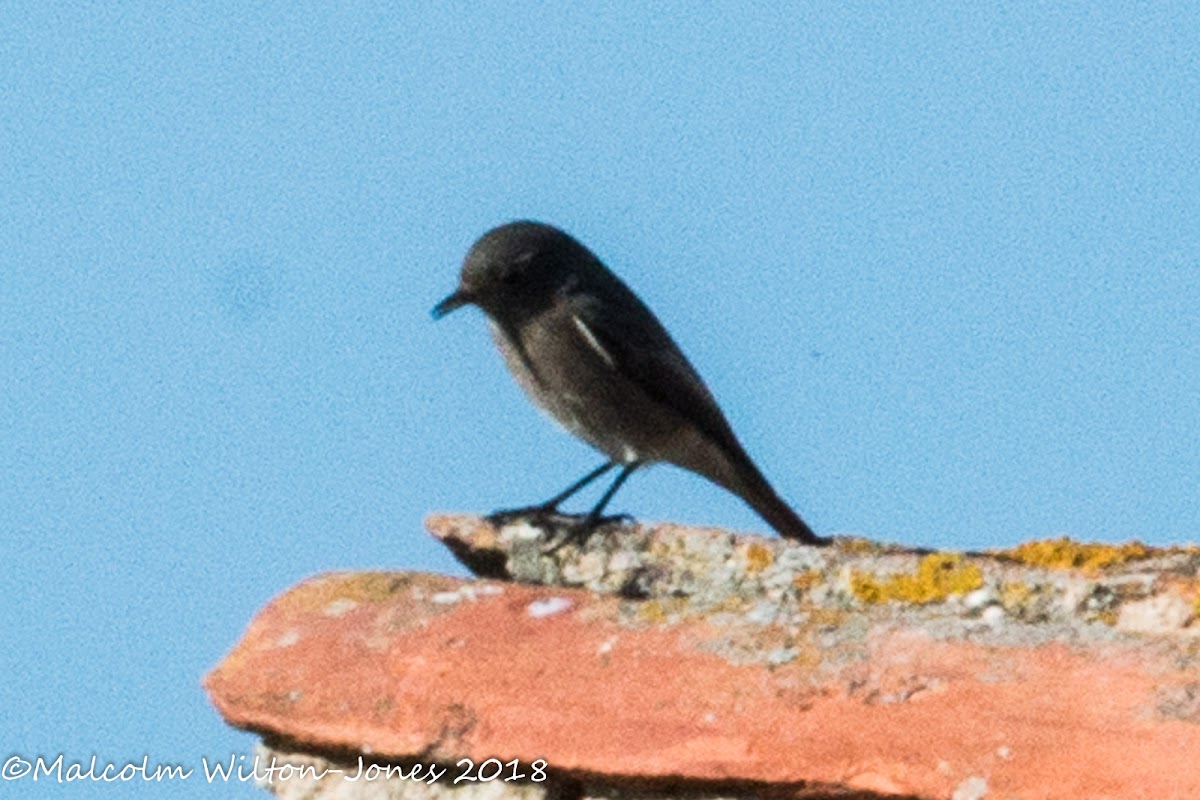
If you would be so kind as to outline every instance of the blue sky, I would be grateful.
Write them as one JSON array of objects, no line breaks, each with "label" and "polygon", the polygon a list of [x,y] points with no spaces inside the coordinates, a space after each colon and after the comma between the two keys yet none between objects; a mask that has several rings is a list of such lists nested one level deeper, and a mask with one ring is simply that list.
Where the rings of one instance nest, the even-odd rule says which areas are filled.
[{"label": "blue sky", "polygon": [[[10,4],[0,15],[0,540],[5,602],[0,609],[0,754],[188,764],[245,750],[252,738],[224,727],[198,685],[266,600],[307,575],[345,567],[460,571],[421,531],[430,510],[484,511],[544,499],[599,462],[596,455],[536,414],[509,379],[475,311],[432,322],[428,310],[453,287],[465,249],[489,226],[527,216],[572,230],[649,302],[700,370],[763,471],[816,529],[953,549],[998,546],[1064,533],[1098,540],[1197,541],[1200,476],[1200,13],[1192,3],[947,5],[614,4],[570,11],[557,4],[201,4]],[[765,531],[751,511],[703,480],[663,466],[634,478],[612,506],[638,516]],[[168,787],[72,785],[73,795],[260,796],[251,788],[209,787],[197,778]],[[7,785],[18,796],[56,796],[60,788],[24,780]]]}]

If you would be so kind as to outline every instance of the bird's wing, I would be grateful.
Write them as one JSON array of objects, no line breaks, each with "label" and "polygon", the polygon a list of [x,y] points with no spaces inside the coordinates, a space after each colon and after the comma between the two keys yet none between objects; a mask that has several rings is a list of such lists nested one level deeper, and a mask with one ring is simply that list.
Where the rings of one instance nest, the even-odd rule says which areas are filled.
[{"label": "bird's wing", "polygon": [[677,412],[731,454],[742,450],[727,420],[703,381],[656,317],[632,291],[619,282],[605,287],[604,300],[599,300],[594,296],[577,296],[571,304],[574,324],[588,344],[600,354],[607,364],[637,386],[654,401]]}]

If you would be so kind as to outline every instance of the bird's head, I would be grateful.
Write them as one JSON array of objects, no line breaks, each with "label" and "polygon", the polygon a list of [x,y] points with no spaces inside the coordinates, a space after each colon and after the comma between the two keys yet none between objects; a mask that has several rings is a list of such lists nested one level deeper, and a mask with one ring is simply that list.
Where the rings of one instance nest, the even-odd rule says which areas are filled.
[{"label": "bird's head", "polygon": [[439,318],[464,305],[473,304],[495,319],[517,319],[544,309],[583,272],[598,263],[594,255],[570,235],[550,225],[528,221],[517,221],[493,228],[476,241],[464,260],[457,289],[432,309],[434,317]]}]

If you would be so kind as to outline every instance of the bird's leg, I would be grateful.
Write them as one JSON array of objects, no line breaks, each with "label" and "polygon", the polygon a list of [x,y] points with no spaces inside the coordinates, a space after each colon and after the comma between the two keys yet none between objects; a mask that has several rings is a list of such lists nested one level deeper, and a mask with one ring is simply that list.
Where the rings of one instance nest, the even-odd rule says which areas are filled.
[{"label": "bird's leg", "polygon": [[616,462],[608,461],[585,476],[557,495],[542,504],[540,508],[549,511],[556,511],[560,504],[589,484],[616,466]]},{"label": "bird's leg", "polygon": [[585,526],[593,527],[611,519],[627,519],[629,515],[617,515],[613,517],[603,517],[602,512],[614,495],[635,470],[642,466],[642,462],[635,461],[625,465],[613,483],[588,514],[584,521]]},{"label": "bird's leg", "polygon": [[586,475],[558,494],[542,503],[526,507],[495,511],[485,518],[494,525],[500,526],[516,518],[529,516],[536,517],[549,517],[557,514],[559,505],[567,499],[617,465],[615,461],[608,461]]},{"label": "bird's leg", "polygon": [[557,543],[545,552],[553,553],[569,542],[575,541],[581,544],[594,532],[596,528],[609,522],[630,520],[629,515],[623,514],[612,516],[603,516],[602,512],[614,495],[635,470],[642,466],[642,462],[635,461],[625,465],[622,470],[609,488],[589,513],[581,520],[571,525],[566,535]]}]

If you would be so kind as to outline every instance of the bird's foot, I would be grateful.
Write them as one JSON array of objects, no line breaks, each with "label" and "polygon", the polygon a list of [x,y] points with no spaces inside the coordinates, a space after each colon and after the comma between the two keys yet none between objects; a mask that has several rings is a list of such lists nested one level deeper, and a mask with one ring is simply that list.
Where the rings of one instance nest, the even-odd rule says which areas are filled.
[{"label": "bird's foot", "polygon": [[543,552],[553,554],[566,545],[572,543],[583,545],[594,532],[609,525],[631,524],[635,521],[631,515],[624,513],[612,515],[584,514],[570,514],[559,511],[555,506],[536,505],[520,508],[500,510],[487,515],[484,519],[495,527],[499,528],[515,522],[526,522],[547,530],[550,534],[561,533],[561,537]]},{"label": "bird's foot", "polygon": [[553,554],[568,544],[573,543],[582,547],[592,535],[602,528],[612,525],[628,524],[634,522],[634,518],[628,514],[622,513],[614,515],[600,515],[590,514],[571,516],[559,515],[560,519],[565,523],[560,526],[564,529],[561,538],[542,552],[548,555]]}]

